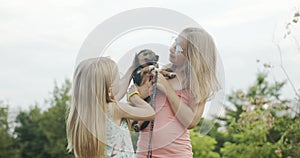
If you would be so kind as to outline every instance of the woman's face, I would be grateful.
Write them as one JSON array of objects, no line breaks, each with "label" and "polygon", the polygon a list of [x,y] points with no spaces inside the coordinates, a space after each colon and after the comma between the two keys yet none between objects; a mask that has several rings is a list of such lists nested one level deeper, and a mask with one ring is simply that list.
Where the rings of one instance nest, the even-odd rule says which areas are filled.
[{"label": "woman's face", "polygon": [[187,51],[186,46],[187,48],[187,40],[181,36],[178,36],[175,40],[171,45],[169,49],[170,54],[169,55],[169,61],[175,65],[177,66],[181,66],[183,65],[185,60],[186,60],[186,55]]}]

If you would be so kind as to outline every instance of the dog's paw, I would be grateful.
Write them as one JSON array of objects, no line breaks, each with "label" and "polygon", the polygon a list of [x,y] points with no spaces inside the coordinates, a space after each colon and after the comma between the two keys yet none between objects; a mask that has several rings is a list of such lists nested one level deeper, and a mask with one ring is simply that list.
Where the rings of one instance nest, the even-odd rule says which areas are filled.
[{"label": "dog's paw", "polygon": [[153,65],[149,65],[148,70],[149,68],[149,72],[153,71],[153,69],[154,71],[156,67]]},{"label": "dog's paw", "polygon": [[166,70],[164,70],[164,69],[159,72],[167,79],[172,79],[176,77],[176,73],[172,72],[170,72]]},{"label": "dog's paw", "polygon": [[131,126],[134,130],[135,132],[139,132],[140,130],[140,128],[139,121],[136,121],[136,120],[132,122]]},{"label": "dog's paw", "polygon": [[141,74],[142,75],[146,73],[148,73],[155,70],[157,68],[153,65],[149,65],[149,66],[143,68],[137,71],[137,74]]},{"label": "dog's paw", "polygon": [[170,73],[169,76],[170,80],[171,79],[176,77],[176,73]]},{"label": "dog's paw", "polygon": [[133,127],[133,128],[135,132],[139,132],[140,130],[140,128],[138,124],[134,124]]}]

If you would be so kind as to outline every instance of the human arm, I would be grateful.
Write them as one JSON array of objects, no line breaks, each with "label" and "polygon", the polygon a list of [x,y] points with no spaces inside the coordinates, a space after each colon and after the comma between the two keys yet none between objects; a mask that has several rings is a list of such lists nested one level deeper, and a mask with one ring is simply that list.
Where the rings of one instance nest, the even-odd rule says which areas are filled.
[{"label": "human arm", "polygon": [[177,94],[171,85],[165,78],[162,74],[158,74],[158,88],[165,93],[166,96],[170,104],[170,106],[177,118],[186,128],[191,129],[195,127],[198,123],[200,120],[203,113],[204,109],[205,102],[201,102],[194,105],[189,105],[191,106],[186,105],[183,101]]},{"label": "human arm", "polygon": [[116,101],[117,99],[118,101],[122,99],[126,93],[128,87],[132,78],[132,72],[133,72],[135,67],[134,67],[133,63],[128,69],[122,78],[120,79],[119,83],[118,87],[119,85],[119,90],[116,94],[115,97]]},{"label": "human arm", "polygon": [[127,103],[120,103],[119,106],[119,113],[122,118],[127,118],[135,120],[153,120],[154,118],[155,112],[153,108],[138,95],[140,94],[133,93],[137,91],[137,88],[134,86],[132,86],[129,88],[131,92],[129,92],[135,94],[131,96],[130,95],[129,100],[134,106],[130,105]]}]

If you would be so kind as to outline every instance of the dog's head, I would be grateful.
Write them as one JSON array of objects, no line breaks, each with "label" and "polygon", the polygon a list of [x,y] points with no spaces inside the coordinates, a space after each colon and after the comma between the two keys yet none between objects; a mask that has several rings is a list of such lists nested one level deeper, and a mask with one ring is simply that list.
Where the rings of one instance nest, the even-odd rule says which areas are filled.
[{"label": "dog's head", "polygon": [[152,50],[148,49],[143,49],[145,50],[141,50],[138,54],[137,53],[134,60],[135,66],[135,70],[133,72],[133,80],[136,85],[141,86],[144,82],[143,80],[147,79],[143,77],[143,73],[142,73],[139,71],[146,67],[152,65],[156,67],[158,67],[158,63],[157,63],[159,59],[159,56],[155,54]]},{"label": "dog's head", "polygon": [[136,68],[139,67],[145,67],[151,65],[156,65],[159,59],[159,56],[155,54],[152,50],[148,49],[143,49],[145,50],[141,50],[138,54],[137,53],[134,60]]}]

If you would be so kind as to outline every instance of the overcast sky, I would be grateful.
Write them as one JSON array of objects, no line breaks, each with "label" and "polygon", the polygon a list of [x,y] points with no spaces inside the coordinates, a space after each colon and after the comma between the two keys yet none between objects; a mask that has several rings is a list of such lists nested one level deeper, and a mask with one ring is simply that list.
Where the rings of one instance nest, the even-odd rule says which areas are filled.
[{"label": "overcast sky", "polygon": [[[128,10],[143,7],[159,7],[171,9],[191,17],[206,29],[215,39],[224,66],[226,82],[226,94],[236,89],[245,89],[254,81],[256,73],[262,69],[262,64],[267,63],[273,65],[270,77],[271,81],[287,79],[280,68],[280,57],[274,41],[280,44],[282,51],[284,65],[290,77],[296,88],[300,89],[300,52],[294,39],[300,40],[299,27],[292,28],[292,34],[294,38],[290,37],[284,40],[283,35],[287,22],[292,20],[293,14],[300,6],[300,2],[295,0],[228,0],[224,1],[218,0],[198,0],[190,1],[174,0],[170,1],[162,0],[112,0],[105,2],[100,2],[96,0],[8,0],[0,0],[0,69],[1,73],[0,82],[0,99],[9,103],[13,109],[26,109],[36,102],[45,107],[44,100],[48,98],[54,86],[54,80],[60,85],[66,78],[70,79],[72,75],[76,57],[82,43],[90,32],[100,23],[118,13]],[[283,94],[288,97],[293,97],[293,92],[291,86],[287,85]],[[255,62],[259,59],[260,63]]]}]

